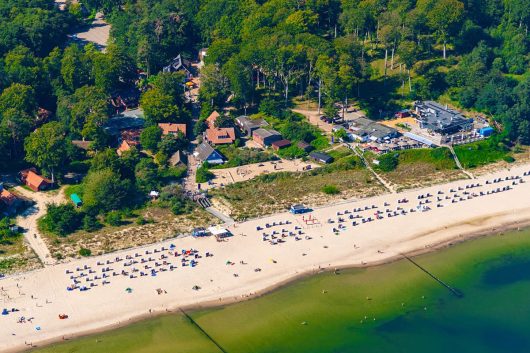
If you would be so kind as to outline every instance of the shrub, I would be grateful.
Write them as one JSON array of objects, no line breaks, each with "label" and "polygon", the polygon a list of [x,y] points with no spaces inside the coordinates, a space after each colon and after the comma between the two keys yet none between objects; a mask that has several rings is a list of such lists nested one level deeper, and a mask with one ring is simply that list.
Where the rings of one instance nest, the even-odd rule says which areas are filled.
[{"label": "shrub", "polygon": [[87,214],[83,217],[82,222],[82,229],[88,232],[92,232],[101,228],[101,225],[95,216]]},{"label": "shrub", "polygon": [[383,155],[378,158],[380,164],[376,166],[376,168],[384,172],[388,172],[392,171],[396,169],[398,164],[398,154],[390,153],[388,153]]},{"label": "shrub", "polygon": [[110,211],[105,217],[105,222],[110,225],[113,226],[120,226],[122,223],[122,218],[121,214],[117,211]]},{"label": "shrub", "polygon": [[335,195],[340,193],[340,191],[337,186],[333,185],[326,185],[322,188],[322,192],[329,195]]},{"label": "shrub", "polygon": [[212,173],[208,170],[206,165],[203,165],[197,169],[196,176],[196,182],[199,183],[204,183],[214,178],[214,174]]},{"label": "shrub", "polygon": [[38,220],[38,225],[41,230],[52,233],[59,236],[64,237],[78,230],[81,225],[81,214],[76,211],[73,205],[69,204],[60,205],[52,204],[47,205],[47,214]]},{"label": "shrub", "polygon": [[515,158],[511,156],[506,156],[502,159],[505,161],[509,163],[511,163],[515,162]]},{"label": "shrub", "polygon": [[91,256],[91,250],[86,248],[81,248],[79,251],[79,255],[83,256],[84,257],[85,257]]}]

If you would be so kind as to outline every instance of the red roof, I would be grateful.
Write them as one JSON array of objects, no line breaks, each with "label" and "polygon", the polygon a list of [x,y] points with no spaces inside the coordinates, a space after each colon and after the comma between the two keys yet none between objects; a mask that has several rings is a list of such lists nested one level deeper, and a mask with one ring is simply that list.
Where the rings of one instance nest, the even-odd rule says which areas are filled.
[{"label": "red roof", "polygon": [[34,171],[30,170],[27,175],[25,182],[31,189],[35,191],[39,191],[40,190],[42,186],[46,186],[47,185],[52,184],[52,181],[37,174]]},{"label": "red roof", "polygon": [[220,116],[220,115],[217,111],[213,111],[206,120],[206,122],[209,128],[214,128],[215,126],[215,122]]},{"label": "red roof", "polygon": [[206,130],[206,139],[214,144],[229,144],[234,142],[236,138],[235,136],[235,132],[234,128],[210,128]]},{"label": "red roof", "polygon": [[138,142],[132,141],[124,140],[120,145],[117,150],[117,154],[121,156],[121,155],[123,152],[128,151],[134,146],[140,145],[139,144]]},{"label": "red roof", "polygon": [[182,132],[186,137],[186,124],[166,123],[159,123],[158,126],[162,129],[163,135],[174,134],[178,134],[178,132]]},{"label": "red roof", "polygon": [[0,193],[0,201],[4,202],[7,206],[10,206],[16,201],[17,197],[12,193],[5,189],[3,189]]},{"label": "red roof", "polygon": [[271,143],[271,146],[276,149],[279,149],[287,147],[291,145],[291,141],[284,139],[282,140],[275,141]]}]

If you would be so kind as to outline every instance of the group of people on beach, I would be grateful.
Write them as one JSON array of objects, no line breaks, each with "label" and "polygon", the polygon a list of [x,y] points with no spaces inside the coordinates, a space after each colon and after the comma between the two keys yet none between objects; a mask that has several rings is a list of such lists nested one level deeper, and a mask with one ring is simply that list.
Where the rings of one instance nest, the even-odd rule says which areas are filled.
[{"label": "group of people on beach", "polygon": [[[377,220],[399,216],[403,216],[417,212],[426,212],[431,210],[430,205],[436,204],[437,209],[446,206],[449,201],[452,204],[462,202],[476,198],[508,191],[513,190],[516,186],[526,182],[521,175],[512,175],[501,178],[496,178],[492,180],[486,180],[485,185],[478,183],[472,183],[449,189],[448,193],[440,189],[436,191],[436,195],[429,193],[417,195],[417,206],[406,209],[402,205],[409,203],[409,199],[399,199],[395,208],[390,208],[391,204],[389,202],[385,202],[382,209],[374,204],[367,206],[344,210],[336,212],[336,217],[332,218],[328,218],[327,223],[332,225],[331,230],[333,234],[339,234],[339,232],[347,230],[349,225],[354,227]],[[530,176],[530,171],[523,173],[523,176]],[[500,185],[493,188],[488,185]],[[486,190],[476,190],[482,187]]]},{"label": "group of people on beach", "polygon": [[[184,249],[177,251],[175,245],[171,244],[168,248],[164,247],[134,253],[134,255],[129,254],[124,257],[116,256],[113,260],[98,261],[94,267],[87,265],[73,269],[67,269],[65,272],[69,277],[72,282],[67,288],[68,291],[86,291],[99,285],[110,285],[112,277],[126,277],[130,279],[134,279],[149,276],[154,277],[163,272],[173,271],[178,268],[189,267],[196,267],[199,263],[199,259],[204,258],[197,249]],[[207,252],[204,257],[212,257],[213,253]]]}]

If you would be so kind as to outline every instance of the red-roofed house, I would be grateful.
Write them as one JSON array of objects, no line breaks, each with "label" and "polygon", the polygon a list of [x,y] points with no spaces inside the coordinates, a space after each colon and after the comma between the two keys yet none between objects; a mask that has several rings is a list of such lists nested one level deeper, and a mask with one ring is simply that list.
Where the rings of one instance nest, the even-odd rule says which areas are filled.
[{"label": "red-roofed house", "polygon": [[186,124],[166,123],[159,123],[158,125],[162,130],[162,134],[165,135],[177,135],[180,131],[185,137],[186,135],[186,128],[187,130]]},{"label": "red-roofed house", "polygon": [[131,150],[132,146],[133,147],[139,146],[139,143],[137,142],[127,140],[123,140],[117,150],[117,154],[120,156],[125,152]]},{"label": "red-roofed house", "polygon": [[121,156],[123,152],[130,150],[134,146],[138,148],[140,147],[140,138],[141,130],[137,129],[129,129],[127,130],[123,130],[121,133],[121,143],[117,150],[117,155]]},{"label": "red-roofed house", "polygon": [[11,192],[5,189],[1,183],[0,186],[0,208],[4,213],[8,215],[12,215],[16,213],[19,206],[22,202],[22,199],[21,199]]},{"label": "red-roofed house", "polygon": [[225,144],[230,144],[234,142],[236,138],[235,133],[235,128],[210,128],[206,130],[204,135],[205,139],[211,143],[216,145]]},{"label": "red-roofed house", "polygon": [[54,184],[52,181],[48,179],[43,177],[35,172],[33,168],[31,169],[24,170],[20,172],[20,177],[21,181],[27,185],[31,189],[34,191],[40,191],[45,190]]},{"label": "red-roofed house", "polygon": [[215,128],[215,124],[216,120],[220,117],[220,114],[216,111],[215,111],[210,114],[210,116],[206,119],[206,123],[208,127],[209,128]]}]

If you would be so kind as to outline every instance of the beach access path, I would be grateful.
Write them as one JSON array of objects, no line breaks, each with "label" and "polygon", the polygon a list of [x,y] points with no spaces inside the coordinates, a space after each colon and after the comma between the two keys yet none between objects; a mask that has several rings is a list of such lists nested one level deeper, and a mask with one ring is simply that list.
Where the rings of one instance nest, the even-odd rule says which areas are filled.
[{"label": "beach access path", "polygon": [[17,217],[17,224],[24,229],[24,238],[29,245],[37,255],[44,266],[52,265],[56,263],[56,260],[52,257],[46,244],[42,238],[37,226],[38,219],[45,214],[47,204],[55,203],[59,204],[64,202],[64,194],[62,189],[46,192],[36,192],[30,191],[21,186],[18,186],[14,189],[21,195],[35,202],[36,203]]},{"label": "beach access path", "polygon": [[[367,199],[338,203],[314,209],[311,213],[294,215],[287,212],[231,225],[229,229],[235,236],[218,242],[214,237],[200,238],[186,237],[125,251],[58,264],[31,272],[10,276],[0,280],[0,309],[18,309],[0,317],[0,352],[23,351],[31,344],[35,346],[129,323],[133,320],[177,309],[221,305],[254,297],[300,276],[338,267],[365,266],[389,261],[406,254],[433,249],[438,245],[462,240],[478,233],[490,233],[509,226],[516,227],[530,224],[530,165],[522,165],[508,170],[503,170],[471,180],[461,180],[446,184],[394,194],[387,194]],[[197,264],[184,266],[182,250],[197,250]],[[73,280],[79,283],[69,292],[66,287],[72,286]],[[102,272],[107,275],[106,284],[102,284]],[[26,319],[24,323],[17,323],[23,315]],[[67,319],[59,319],[60,314],[68,315]],[[142,276],[135,269],[149,273]],[[170,270],[163,260],[174,266]],[[80,292],[85,285],[88,289]]]}]

